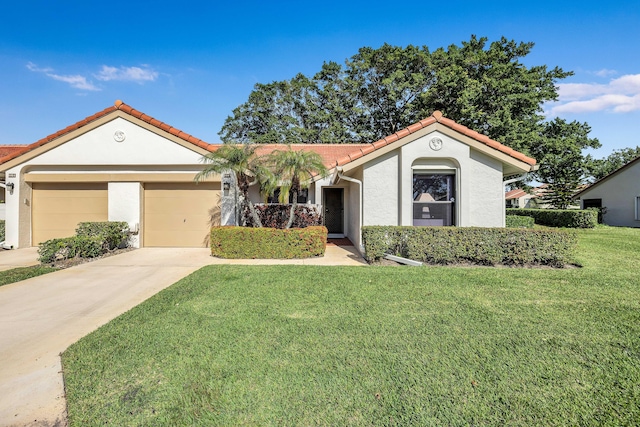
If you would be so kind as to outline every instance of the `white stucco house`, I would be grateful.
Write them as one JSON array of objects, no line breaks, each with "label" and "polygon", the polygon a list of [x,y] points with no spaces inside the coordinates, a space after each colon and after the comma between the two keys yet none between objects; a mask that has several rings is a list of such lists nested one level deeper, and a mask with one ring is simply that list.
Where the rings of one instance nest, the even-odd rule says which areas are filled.
[{"label": "white stucco house", "polygon": [[[10,154],[0,158],[0,184],[6,191],[6,248],[29,247],[51,238],[72,236],[78,221],[127,221],[134,232],[134,246],[204,246],[213,214],[224,196],[219,175],[196,185],[192,179],[202,167],[201,156],[218,148],[132,108],[118,100],[115,105]],[[535,160],[454,122],[436,111],[432,116],[371,144],[326,144],[292,145],[294,150],[314,150],[321,155],[330,171],[330,176],[311,183],[306,202],[322,205],[325,224],[332,236],[346,236],[358,247],[361,243],[361,227],[365,225],[463,226],[502,227],[505,221],[504,177],[535,170]],[[278,145],[266,145],[259,148],[264,152],[275,149]]]},{"label": "white stucco house", "polygon": [[584,209],[592,207],[601,208],[606,208],[603,217],[603,222],[610,226],[640,227],[640,157],[639,157],[577,193],[574,197],[580,200],[580,207]]}]

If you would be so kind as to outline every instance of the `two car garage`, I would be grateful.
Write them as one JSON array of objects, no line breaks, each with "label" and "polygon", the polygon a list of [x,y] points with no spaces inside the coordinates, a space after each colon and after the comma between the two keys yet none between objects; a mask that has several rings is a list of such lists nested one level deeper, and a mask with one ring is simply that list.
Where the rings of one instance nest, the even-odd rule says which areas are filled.
[{"label": "two car garage", "polygon": [[[220,194],[220,184],[211,182],[196,183],[192,182],[171,183],[167,182],[150,182],[142,184],[139,221],[141,237],[141,245],[147,247],[203,247],[207,245],[210,228],[216,217]],[[33,182],[31,208],[32,246],[52,238],[72,236],[79,222],[88,221],[109,221],[109,194],[108,183],[77,183],[59,182],[53,183]]]}]

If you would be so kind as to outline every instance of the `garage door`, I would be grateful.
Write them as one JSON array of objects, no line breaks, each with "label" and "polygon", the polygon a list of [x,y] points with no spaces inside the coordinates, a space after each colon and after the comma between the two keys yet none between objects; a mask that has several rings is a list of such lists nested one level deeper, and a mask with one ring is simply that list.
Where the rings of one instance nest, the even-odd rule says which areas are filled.
[{"label": "garage door", "polygon": [[42,242],[54,238],[73,236],[79,222],[88,221],[108,221],[108,192],[106,183],[75,184],[65,183],[34,183],[32,198],[32,245],[38,245]]},{"label": "garage door", "polygon": [[144,218],[143,227],[144,247],[207,247],[212,218],[215,214],[219,203],[220,187],[219,183],[154,183],[146,183],[144,194]]}]

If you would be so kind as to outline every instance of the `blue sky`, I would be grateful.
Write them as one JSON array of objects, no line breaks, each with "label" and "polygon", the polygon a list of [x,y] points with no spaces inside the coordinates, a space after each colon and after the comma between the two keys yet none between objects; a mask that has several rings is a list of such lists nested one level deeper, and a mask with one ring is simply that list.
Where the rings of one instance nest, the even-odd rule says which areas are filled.
[{"label": "blue sky", "polygon": [[363,46],[378,47],[386,42],[395,45],[426,45],[433,49],[468,40],[472,34],[496,40],[502,36],[519,41],[533,41],[536,45],[524,64],[558,66],[576,74],[560,83],[560,102],[544,107],[553,116],[588,122],[604,147],[593,154],[602,158],[615,149],[640,145],[640,2],[634,0],[606,2],[586,0],[492,1],[401,1],[245,2],[171,1],[119,1],[104,2],[61,0],[57,2],[24,0],[5,3],[0,33],[0,144],[28,144],[112,105],[118,99],[147,114],[211,143],[219,142],[218,132],[231,110],[246,100],[255,83],[289,79],[299,72],[312,76],[326,60],[342,62]]}]

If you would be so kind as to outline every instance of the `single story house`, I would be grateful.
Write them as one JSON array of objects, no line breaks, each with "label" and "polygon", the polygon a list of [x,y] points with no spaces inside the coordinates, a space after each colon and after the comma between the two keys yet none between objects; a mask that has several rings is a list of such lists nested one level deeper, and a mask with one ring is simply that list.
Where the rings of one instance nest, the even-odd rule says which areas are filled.
[{"label": "single story house", "polygon": [[[114,105],[42,139],[0,158],[0,182],[6,189],[6,248],[32,247],[48,239],[73,235],[77,222],[115,220],[128,222],[134,234],[134,246],[196,247],[205,245],[211,221],[225,194],[221,187],[224,177],[216,176],[197,184],[192,179],[202,167],[202,156],[218,148],[132,108],[119,100]],[[312,182],[306,202],[322,205],[325,224],[332,236],[345,236],[358,246],[362,243],[360,229],[364,225],[468,226],[503,227],[505,223],[504,177],[535,170],[535,160],[452,121],[436,111],[432,116],[371,144],[303,144],[291,146],[296,150],[314,150],[321,155],[330,171],[330,177]],[[266,145],[260,148],[264,152],[280,147],[276,145]]]},{"label": "single story house", "polygon": [[507,208],[536,208],[537,206],[536,201],[537,195],[527,192],[522,189],[514,189],[505,193],[505,200]]},{"label": "single story house", "polygon": [[577,193],[574,198],[579,199],[581,208],[605,208],[602,221],[610,226],[640,227],[640,156],[620,168]]}]

